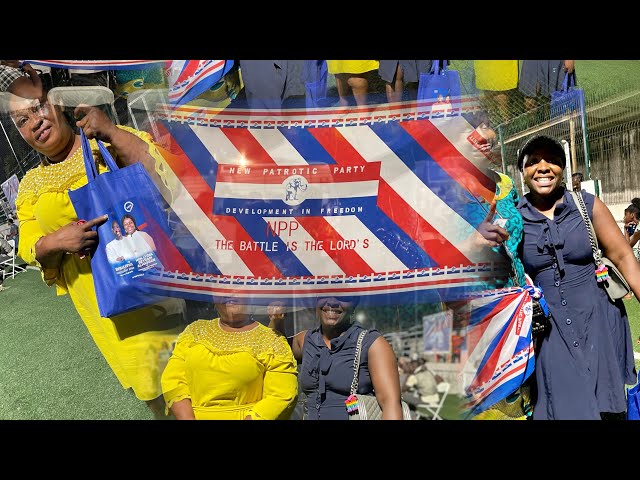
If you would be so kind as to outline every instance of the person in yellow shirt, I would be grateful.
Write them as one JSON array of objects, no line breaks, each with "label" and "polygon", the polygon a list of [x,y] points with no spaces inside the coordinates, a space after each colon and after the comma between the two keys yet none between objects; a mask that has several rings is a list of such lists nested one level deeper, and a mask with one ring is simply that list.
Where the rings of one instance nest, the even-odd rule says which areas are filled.
[{"label": "person in yellow shirt", "polygon": [[298,397],[297,365],[291,349],[284,336],[254,320],[248,312],[248,307],[229,298],[215,305],[220,317],[210,320],[198,320],[190,324],[179,337],[162,376],[162,387],[167,407],[178,420],[269,420],[288,419],[294,408]]},{"label": "person in yellow shirt", "polygon": [[[138,399],[145,401],[156,415],[164,416],[165,409],[160,385],[162,346],[173,342],[184,326],[184,316],[174,313],[184,304],[184,300],[169,299],[177,308],[160,308],[154,305],[111,318],[100,317],[92,273],[90,253],[97,245],[98,235],[93,228],[106,222],[108,215],[80,222],[67,192],[87,185],[87,179],[79,134],[75,133],[63,106],[51,104],[40,83],[22,78],[13,85],[7,107],[13,123],[25,141],[41,155],[41,164],[27,172],[20,183],[16,203],[20,232],[18,255],[27,263],[40,268],[43,280],[50,286],[56,285],[57,295],[69,294],[76,309],[98,348],[123,387],[132,389]],[[99,174],[107,171],[94,138],[104,141],[115,154],[114,158],[121,167],[140,161],[163,192],[169,191],[161,179],[165,164],[161,154],[147,133],[114,124],[104,112],[97,107],[79,106],[74,110],[74,116],[85,115],[74,124],[88,136]]]},{"label": "person in yellow shirt", "polygon": [[507,120],[509,116],[509,102],[511,91],[514,91],[518,85],[519,64],[517,60],[474,60],[474,66],[475,84],[477,89],[483,91],[489,109],[495,108],[499,114],[499,123]]},{"label": "person in yellow shirt", "polygon": [[375,60],[327,60],[328,73],[335,75],[336,85],[340,99],[339,106],[347,106],[350,104],[349,97],[353,95],[356,105],[358,106],[367,104],[371,75],[379,69],[379,61]]}]

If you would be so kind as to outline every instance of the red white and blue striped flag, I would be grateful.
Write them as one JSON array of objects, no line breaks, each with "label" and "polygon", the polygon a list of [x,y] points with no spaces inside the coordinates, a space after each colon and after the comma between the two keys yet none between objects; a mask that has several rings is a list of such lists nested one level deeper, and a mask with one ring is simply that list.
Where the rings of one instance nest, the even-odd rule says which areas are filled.
[{"label": "red white and blue striped flag", "polygon": [[[471,212],[477,197],[492,200],[496,184],[476,164],[485,157],[468,138],[473,129],[463,116],[431,116],[430,102],[410,102],[402,104],[328,109],[266,111],[167,106],[156,113],[156,128],[169,167],[163,175],[172,188],[170,228],[152,234],[172,254],[160,258],[166,270],[144,276],[154,293],[211,301],[217,297],[234,296],[265,305],[276,299],[299,305],[311,305],[317,296],[359,297],[361,304],[389,304],[457,300],[477,289],[489,288],[495,278],[505,275],[505,263],[492,263],[469,240],[478,225]],[[471,98],[462,109],[477,110],[477,103]]]},{"label": "red white and blue striped flag", "polygon": [[535,366],[534,346],[531,332],[532,316],[532,286],[524,288],[518,287],[488,291],[469,302],[470,319],[466,334],[466,342],[469,355],[463,367],[464,390],[467,402],[465,406],[469,416],[477,415],[517,390],[532,373]]},{"label": "red white and blue striped flag", "polygon": [[167,63],[167,74],[169,85],[169,91],[168,96],[170,104],[175,106],[179,106],[189,102],[219,82],[222,78],[233,66],[233,60],[173,60]]}]

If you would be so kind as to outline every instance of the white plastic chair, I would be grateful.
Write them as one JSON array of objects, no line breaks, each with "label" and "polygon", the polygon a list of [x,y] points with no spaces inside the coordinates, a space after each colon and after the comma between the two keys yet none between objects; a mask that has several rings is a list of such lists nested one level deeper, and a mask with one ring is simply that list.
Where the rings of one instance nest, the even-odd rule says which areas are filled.
[{"label": "white plastic chair", "polygon": [[450,384],[447,382],[442,382],[438,384],[437,389],[440,396],[439,400],[434,403],[422,403],[417,405],[416,412],[417,419],[424,418],[431,416],[431,420],[442,420],[440,412],[448,395],[450,388]]},{"label": "white plastic chair", "polygon": [[[12,249],[6,256],[0,256],[0,269],[2,269],[3,276],[3,280],[9,276],[14,279],[16,273],[26,271],[26,269],[16,264],[16,254],[15,241],[16,240],[12,239],[7,241],[11,245]],[[6,267],[10,267],[10,270],[6,270]]]},{"label": "white plastic chair", "polygon": [[50,90],[48,94],[48,99],[50,103],[63,106],[72,109],[81,104],[86,104],[94,106],[107,105],[107,113],[115,123],[119,123],[118,117],[115,105],[115,99],[113,91],[105,86],[71,86],[55,87]]}]

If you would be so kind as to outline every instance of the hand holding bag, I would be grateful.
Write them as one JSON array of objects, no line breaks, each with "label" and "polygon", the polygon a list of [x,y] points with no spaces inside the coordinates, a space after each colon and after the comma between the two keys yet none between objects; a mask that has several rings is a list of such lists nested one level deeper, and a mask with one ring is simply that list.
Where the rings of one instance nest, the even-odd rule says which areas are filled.
[{"label": "hand holding bag", "polygon": [[584,91],[577,87],[575,72],[566,72],[561,90],[556,91],[551,93],[550,106],[550,112],[552,117],[568,114],[572,111],[578,111],[584,104]]},{"label": "hand holding bag", "polygon": [[[354,375],[349,396],[345,402],[349,416],[349,420],[382,420],[382,411],[374,394],[357,394],[359,372],[360,358],[363,340],[368,330],[362,330],[359,335],[357,342],[354,363]],[[403,420],[412,420],[408,404],[401,400],[403,415]]]},{"label": "hand holding bag", "polygon": [[[101,154],[110,172],[98,173],[88,139],[81,129],[80,134],[84,161],[88,181],[87,185],[68,192],[79,219],[92,219],[108,213],[110,219],[98,228],[99,244],[91,259],[92,273],[100,315],[104,317],[110,317],[161,301],[165,298],[149,294],[141,280],[149,269],[162,267],[159,254],[163,244],[163,235],[169,229],[162,209],[163,201],[158,190],[141,163],[136,163],[120,169],[101,141],[96,140]],[[135,221],[136,231],[128,236],[120,222],[126,216],[131,216]],[[123,235],[119,241],[111,228],[117,221]],[[110,247],[117,247],[116,259],[107,255]],[[138,229],[144,225],[144,230]]]},{"label": "hand holding bag", "polygon": [[601,257],[596,235],[591,221],[588,215],[587,209],[581,194],[581,192],[570,191],[574,201],[578,207],[585,223],[592,248],[594,261],[596,266],[596,273],[597,281],[603,284],[607,293],[612,301],[622,298],[630,292],[631,290],[627,282],[621,273],[609,259],[605,257]]}]

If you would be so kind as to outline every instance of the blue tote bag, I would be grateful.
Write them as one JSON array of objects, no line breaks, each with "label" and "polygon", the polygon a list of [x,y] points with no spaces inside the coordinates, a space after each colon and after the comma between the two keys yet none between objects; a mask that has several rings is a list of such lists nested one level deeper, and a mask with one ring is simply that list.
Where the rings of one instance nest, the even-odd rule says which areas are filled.
[{"label": "blue tote bag", "polygon": [[426,73],[421,73],[419,79],[417,97],[417,101],[434,101],[432,108],[432,117],[455,115],[460,113],[460,80],[458,71],[448,69],[445,60],[433,60],[430,72]]},{"label": "blue tote bag", "polygon": [[550,111],[551,117],[559,116],[571,113],[573,111],[580,111],[584,105],[584,91],[577,87],[575,72],[570,73],[566,72],[561,89],[551,93],[550,106]]},{"label": "blue tote bag", "polygon": [[640,420],[640,372],[638,378],[638,383],[633,387],[627,389],[627,420]]},{"label": "blue tote bag", "polygon": [[[79,219],[89,220],[108,213],[109,219],[98,228],[99,243],[91,258],[92,272],[100,315],[104,317],[111,317],[155,303],[165,298],[148,294],[142,279],[151,269],[163,269],[160,255],[162,246],[166,244],[165,232],[169,230],[162,207],[164,199],[140,162],[120,169],[103,143],[97,140],[101,155],[110,171],[98,174],[88,139],[81,130],[82,151],[88,180],[87,185],[68,192]],[[119,239],[117,233],[118,228],[121,234]]]},{"label": "blue tote bag", "polygon": [[328,70],[326,60],[305,60],[304,67],[305,89],[305,101],[307,109],[325,107],[329,105],[329,101],[327,98],[327,88]]}]

